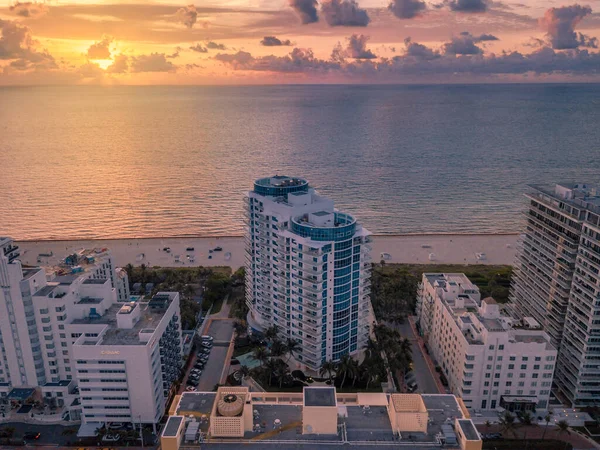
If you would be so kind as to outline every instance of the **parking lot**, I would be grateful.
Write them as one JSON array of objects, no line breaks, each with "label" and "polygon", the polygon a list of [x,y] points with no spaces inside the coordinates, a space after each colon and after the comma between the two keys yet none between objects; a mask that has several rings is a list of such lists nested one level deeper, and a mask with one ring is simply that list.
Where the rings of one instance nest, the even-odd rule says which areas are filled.
[{"label": "parking lot", "polygon": [[[212,391],[215,385],[219,383],[224,366],[230,362],[227,359],[228,348],[233,332],[233,321],[229,320],[213,320],[210,325],[206,335],[213,337],[213,346],[200,376],[198,386],[196,386],[196,391]],[[194,356],[194,360],[190,370],[191,371],[198,360],[197,354],[200,348],[196,348]],[[186,389],[188,372],[182,386],[182,390]]]}]

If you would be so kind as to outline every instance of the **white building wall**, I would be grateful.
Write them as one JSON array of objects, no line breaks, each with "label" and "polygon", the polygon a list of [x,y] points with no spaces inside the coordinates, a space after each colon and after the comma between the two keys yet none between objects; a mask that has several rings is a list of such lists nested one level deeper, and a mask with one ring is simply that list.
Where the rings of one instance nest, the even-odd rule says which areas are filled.
[{"label": "white building wall", "polygon": [[[462,397],[467,407],[474,409],[491,410],[499,408],[502,396],[534,396],[539,409],[547,408],[556,360],[557,350],[549,344],[550,339],[543,331],[518,329],[508,325],[505,329],[488,329],[481,321],[487,317],[510,321],[502,315],[484,311],[487,305],[484,300],[481,309],[465,314],[459,303],[449,305],[446,300],[459,302],[458,294],[463,294],[465,286],[469,292],[473,292],[467,278],[460,274],[451,274],[452,278],[464,277],[465,283],[454,292],[448,287],[437,287],[431,284],[425,273],[422,282],[421,303],[432,297],[434,302],[426,309],[422,309],[419,318],[422,329],[431,324],[425,338],[434,359],[448,379],[450,389],[456,395]],[[478,299],[478,294],[469,294],[474,299]],[[461,311],[458,316],[452,306]]]}]

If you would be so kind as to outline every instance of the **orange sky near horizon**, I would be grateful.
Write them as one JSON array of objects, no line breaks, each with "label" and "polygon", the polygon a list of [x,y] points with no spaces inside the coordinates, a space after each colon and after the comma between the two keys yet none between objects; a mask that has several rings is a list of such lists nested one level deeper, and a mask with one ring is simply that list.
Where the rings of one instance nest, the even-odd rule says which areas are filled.
[{"label": "orange sky near horizon", "polygon": [[417,0],[237,0],[201,1],[189,5],[171,0],[161,2],[84,0],[76,2],[52,1],[35,3],[0,0],[0,85],[38,84],[239,84],[345,82],[424,82],[562,81],[600,81],[600,58],[596,36],[600,36],[600,15],[593,12],[599,0],[590,1],[590,5],[539,1],[443,0],[432,2]]}]

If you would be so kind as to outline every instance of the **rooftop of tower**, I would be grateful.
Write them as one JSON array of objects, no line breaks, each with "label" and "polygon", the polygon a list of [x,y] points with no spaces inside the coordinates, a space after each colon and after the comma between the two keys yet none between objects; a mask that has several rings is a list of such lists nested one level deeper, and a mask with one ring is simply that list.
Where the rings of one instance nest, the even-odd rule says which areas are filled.
[{"label": "rooftop of tower", "polygon": [[309,188],[308,181],[302,178],[296,177],[292,177],[281,175],[275,175],[275,176],[263,178],[256,180],[254,184],[254,192],[266,196],[284,196],[291,193],[301,191],[306,192]]},{"label": "rooftop of tower", "polygon": [[530,188],[540,195],[556,199],[576,207],[580,210],[583,208],[600,215],[600,186],[595,184],[577,183],[568,183],[557,183],[553,189],[543,185],[529,185]]}]

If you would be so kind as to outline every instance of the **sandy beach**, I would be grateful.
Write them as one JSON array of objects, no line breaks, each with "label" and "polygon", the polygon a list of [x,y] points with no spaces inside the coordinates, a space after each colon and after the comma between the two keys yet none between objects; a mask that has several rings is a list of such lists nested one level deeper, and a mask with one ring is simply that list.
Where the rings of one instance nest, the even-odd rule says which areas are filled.
[{"label": "sandy beach", "polygon": [[[128,264],[170,267],[216,266],[230,266],[235,269],[244,265],[244,240],[242,236],[228,237],[125,239],[53,241],[22,241],[17,243],[21,248],[21,260],[28,265],[52,265],[69,254],[85,248],[106,248],[110,250],[118,266],[124,266]],[[428,264],[432,263],[463,264],[513,264],[516,244],[518,238],[516,234],[469,235],[461,234],[430,234],[426,235],[379,235],[373,237],[372,256],[374,262],[379,262],[384,254],[387,263],[415,263]],[[213,251],[217,247],[221,247],[222,251]]]}]

